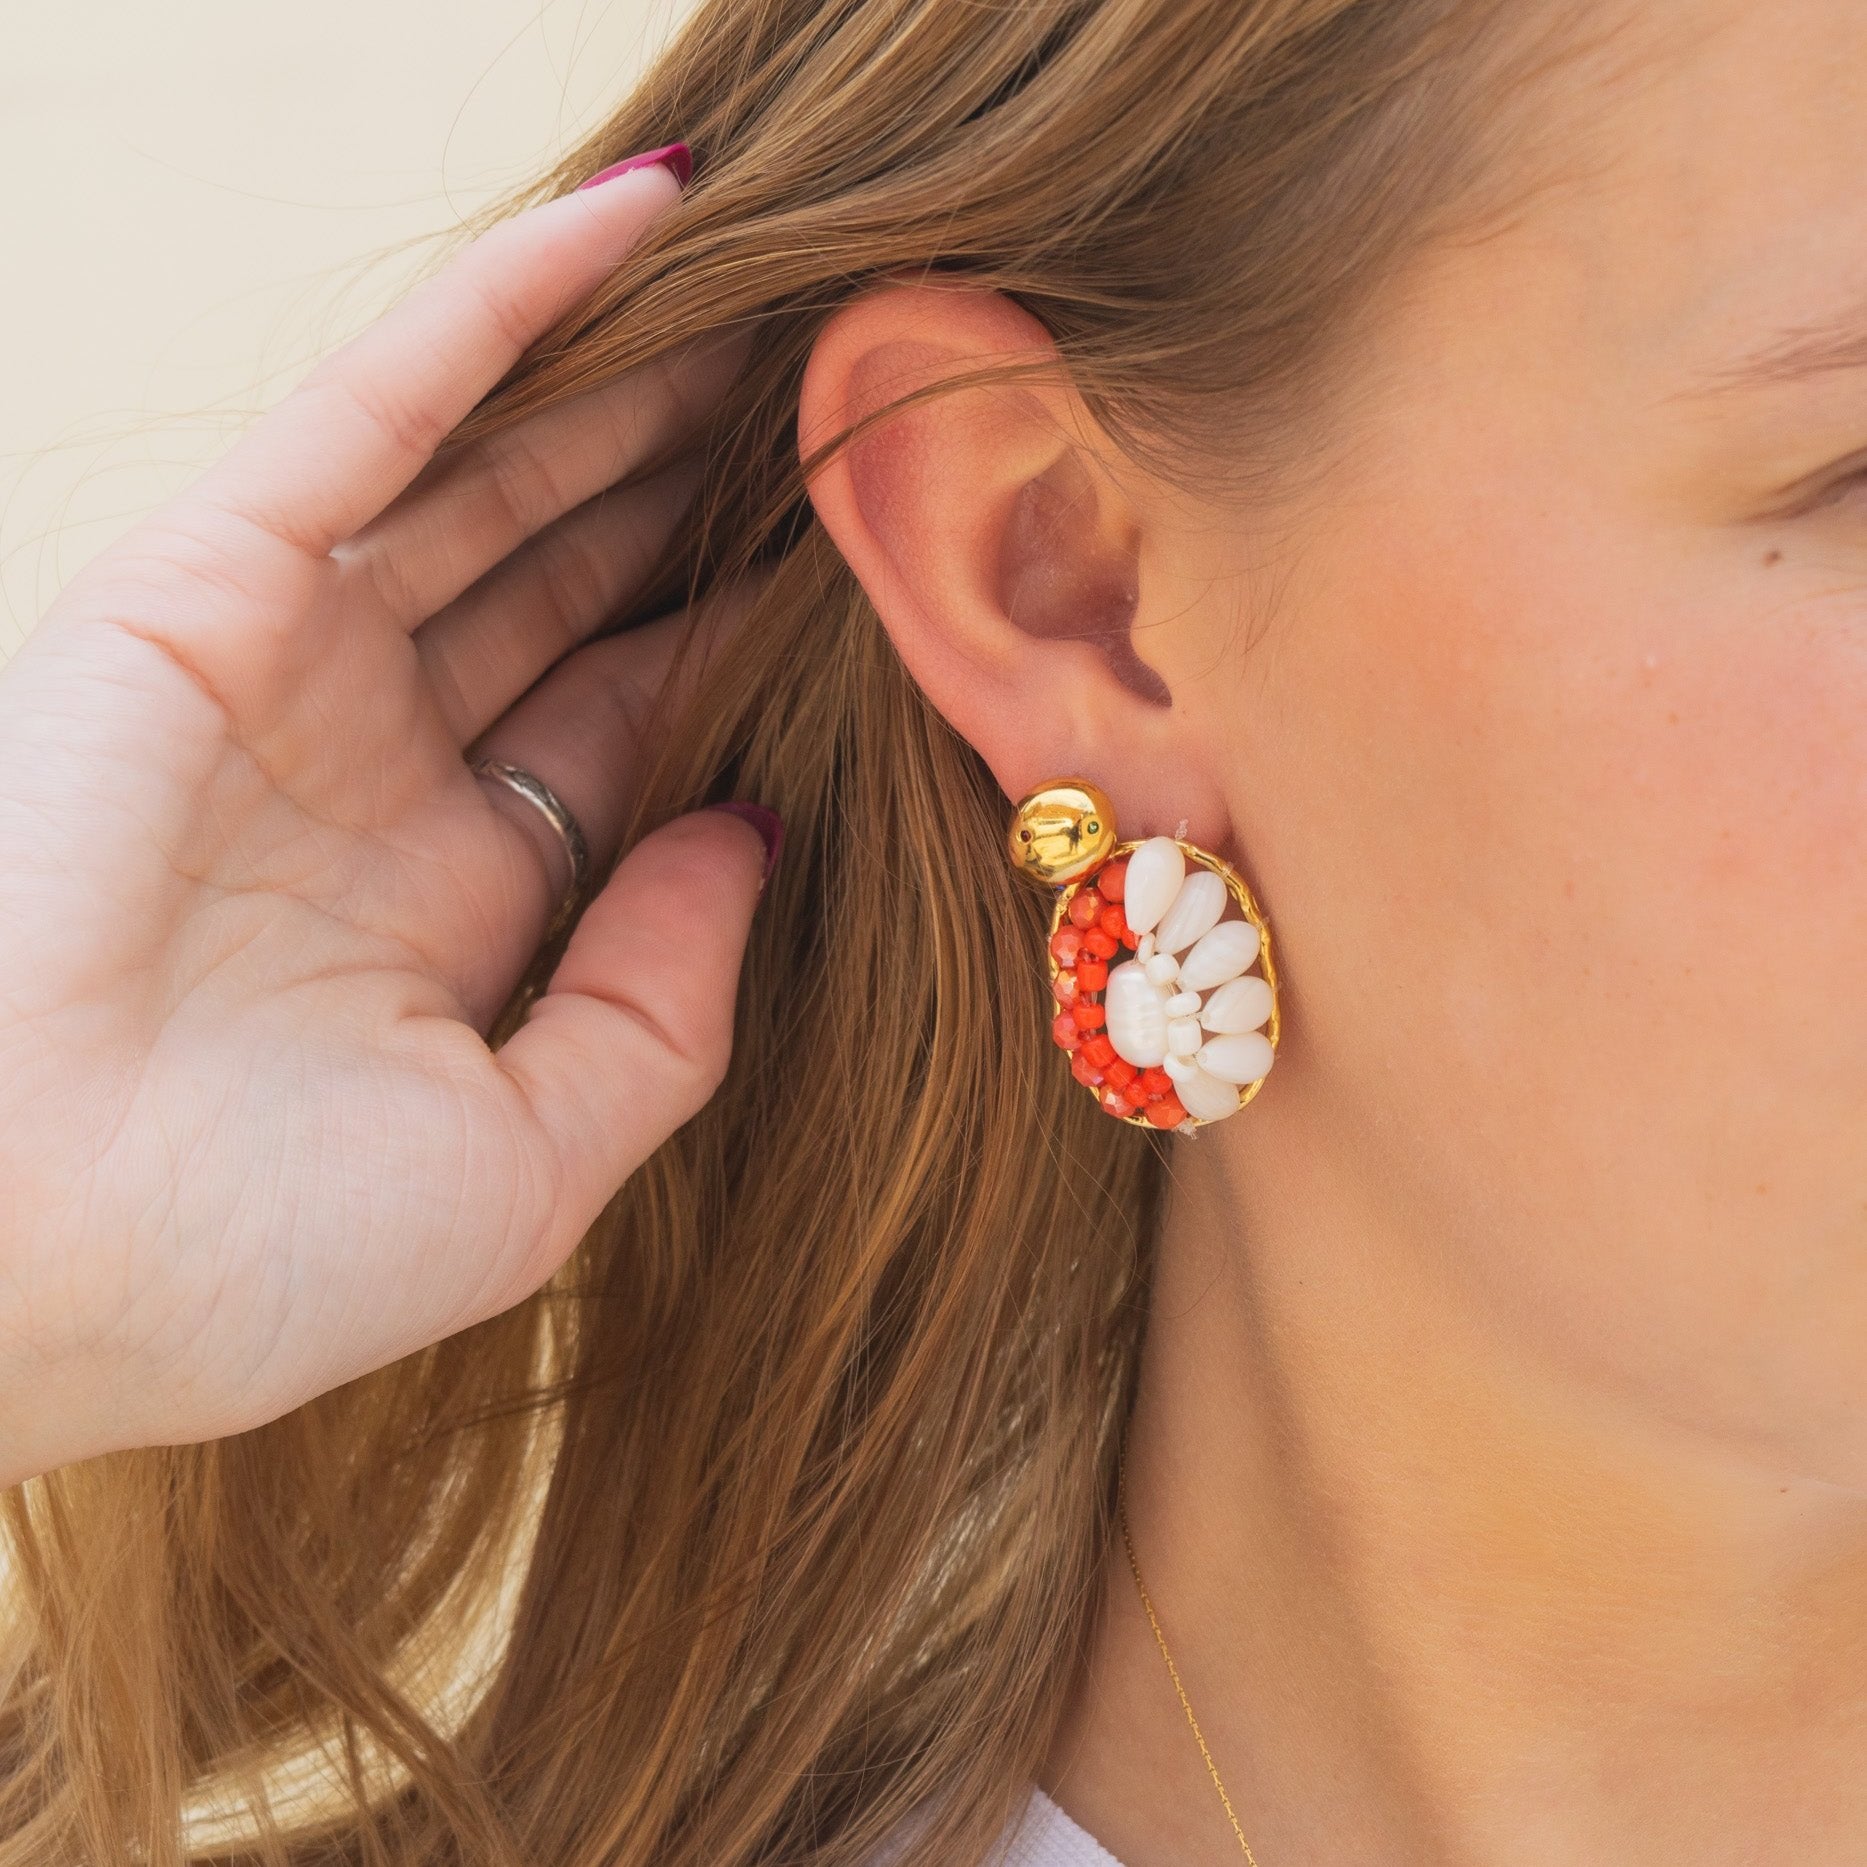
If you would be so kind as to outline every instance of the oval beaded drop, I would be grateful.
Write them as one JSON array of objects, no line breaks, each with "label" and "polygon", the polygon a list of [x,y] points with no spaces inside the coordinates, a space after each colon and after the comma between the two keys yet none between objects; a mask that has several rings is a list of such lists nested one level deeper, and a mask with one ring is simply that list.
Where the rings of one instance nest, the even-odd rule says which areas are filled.
[{"label": "oval beaded drop", "polygon": [[[1122,845],[1106,795],[1086,779],[1066,779],[1038,788],[1019,805],[1007,842],[1018,869],[1054,892],[1047,957],[1055,1003],[1051,1034],[1077,1080],[1090,1089],[1106,1113],[1132,1124],[1191,1133],[1242,1108],[1258,1090],[1276,1052],[1277,1012],[1268,931],[1246,885],[1223,859],[1181,841],[1185,829]],[[1261,954],[1264,976],[1247,976]]]}]

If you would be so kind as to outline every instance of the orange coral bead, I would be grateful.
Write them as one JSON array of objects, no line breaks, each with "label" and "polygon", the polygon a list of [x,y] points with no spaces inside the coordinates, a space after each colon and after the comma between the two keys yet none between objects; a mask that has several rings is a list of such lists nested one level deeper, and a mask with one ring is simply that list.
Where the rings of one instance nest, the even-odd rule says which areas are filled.
[{"label": "orange coral bead", "polygon": [[1113,957],[1120,951],[1121,941],[1106,931],[1099,925],[1083,933],[1080,951],[1095,957],[1105,959]]},{"label": "orange coral bead", "polygon": [[1108,967],[1103,959],[1085,957],[1078,962],[1074,972],[1080,992],[1100,991],[1106,988],[1108,980]]},{"label": "orange coral bead", "polygon": [[1139,937],[1131,928],[1125,927],[1121,937],[1121,944],[1131,950],[1137,948]]},{"label": "orange coral bead", "polygon": [[1080,1054],[1086,1058],[1099,1070],[1105,1070],[1116,1058],[1115,1048],[1105,1032],[1098,1032],[1083,1042]]},{"label": "orange coral bead", "polygon": [[1052,1032],[1054,1041],[1064,1050],[1075,1050],[1081,1042],[1081,1028],[1075,1015],[1068,1011],[1059,1014],[1053,1021]]},{"label": "orange coral bead", "polygon": [[1104,1081],[1102,1071],[1085,1057],[1080,1047],[1071,1057],[1071,1070],[1077,1081],[1091,1087],[1097,1087]]},{"label": "orange coral bead", "polygon": [[1086,1032],[1103,1028],[1106,1023],[1106,1007],[1100,1002],[1080,998],[1069,1014],[1073,1019],[1078,1030]]},{"label": "orange coral bead", "polygon": [[1128,928],[1123,907],[1118,903],[1111,902],[1106,904],[1097,919],[1097,928],[1119,941],[1127,934]]},{"label": "orange coral bead", "polygon": [[[1173,1079],[1161,1068],[1154,1066],[1141,1072],[1140,1081],[1144,1094],[1150,1100],[1154,1100],[1173,1091]],[[1081,1022],[1079,1014],[1076,1021]]]},{"label": "orange coral bead", "polygon": [[1104,1074],[1108,1082],[1132,1096],[1130,1085],[1134,1084],[1140,1072],[1135,1065],[1118,1055],[1106,1068]]},{"label": "orange coral bead", "polygon": [[1076,973],[1068,968],[1056,973],[1051,980],[1051,989],[1058,1003],[1066,1008],[1074,1005],[1078,997],[1079,983]]},{"label": "orange coral bead", "polygon": [[1133,1105],[1123,1093],[1112,1086],[1104,1086],[1099,1093],[1100,1104],[1105,1112],[1118,1118],[1127,1116],[1133,1113]]},{"label": "orange coral bead", "polygon": [[1187,1112],[1176,1095],[1172,1091],[1145,1104],[1144,1112],[1149,1123],[1159,1128],[1173,1128],[1186,1119]]},{"label": "orange coral bead", "polygon": [[1096,875],[1095,885],[1106,901],[1121,902],[1125,895],[1125,879],[1129,859],[1124,856],[1104,866]]},{"label": "orange coral bead", "polygon": [[1074,966],[1085,941],[1084,930],[1070,924],[1064,924],[1050,939],[1049,952],[1064,967]]},{"label": "orange coral bead", "polygon": [[1083,887],[1071,900],[1068,910],[1068,918],[1076,927],[1085,929],[1095,924],[1105,905],[1103,898],[1093,887]]}]

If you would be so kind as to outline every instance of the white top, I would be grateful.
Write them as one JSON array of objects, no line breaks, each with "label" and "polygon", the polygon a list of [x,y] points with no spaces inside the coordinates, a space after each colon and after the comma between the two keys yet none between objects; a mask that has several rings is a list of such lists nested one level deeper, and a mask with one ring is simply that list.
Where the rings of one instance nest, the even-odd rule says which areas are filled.
[{"label": "white top", "polygon": [[1121,1867],[1121,1863],[1034,1783],[1023,1819],[1008,1829],[1001,1856],[994,1857],[1005,1867]]},{"label": "white top", "polygon": [[[1027,1802],[1002,1833],[995,1851],[987,1857],[988,1867],[1123,1867],[1121,1863],[1036,1785],[1031,1785]],[[921,1820],[917,1815],[904,1822],[894,1837],[871,1857],[870,1867],[890,1867]]]}]

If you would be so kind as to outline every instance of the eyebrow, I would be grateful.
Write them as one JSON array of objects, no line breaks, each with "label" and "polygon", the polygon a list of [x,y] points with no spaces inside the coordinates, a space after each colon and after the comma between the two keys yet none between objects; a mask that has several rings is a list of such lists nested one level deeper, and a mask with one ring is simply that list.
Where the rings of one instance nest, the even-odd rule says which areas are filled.
[{"label": "eyebrow", "polygon": [[1742,389],[1805,381],[1812,377],[1867,368],[1867,305],[1865,301],[1833,322],[1792,328],[1743,357],[1696,380],[1687,393],[1715,395]]}]

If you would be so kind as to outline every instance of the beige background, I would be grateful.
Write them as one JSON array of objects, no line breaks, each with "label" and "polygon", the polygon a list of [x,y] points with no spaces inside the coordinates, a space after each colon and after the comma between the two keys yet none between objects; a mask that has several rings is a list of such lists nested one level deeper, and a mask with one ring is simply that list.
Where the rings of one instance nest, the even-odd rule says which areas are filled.
[{"label": "beige background", "polygon": [[275,400],[322,350],[365,323],[420,266],[423,236],[456,226],[458,214],[543,167],[610,108],[686,10],[686,0],[332,0],[307,7],[225,0],[0,0],[0,194],[5,286],[0,302],[0,661],[87,559],[222,449],[249,413]]}]

